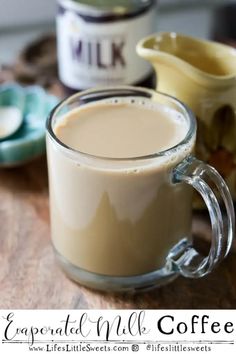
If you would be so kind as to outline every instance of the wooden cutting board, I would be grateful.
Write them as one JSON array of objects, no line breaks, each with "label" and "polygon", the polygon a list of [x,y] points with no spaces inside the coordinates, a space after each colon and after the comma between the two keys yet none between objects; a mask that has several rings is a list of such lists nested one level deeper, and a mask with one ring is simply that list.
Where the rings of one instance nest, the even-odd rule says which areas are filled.
[{"label": "wooden cutting board", "polygon": [[[236,251],[235,246],[226,260],[210,275],[202,279],[192,280],[180,277],[172,283],[162,288],[145,293],[132,295],[125,294],[119,295],[101,293],[89,290],[74,283],[66,277],[56,264],[50,242],[50,234],[46,159],[42,158],[23,167],[12,169],[0,170],[0,308],[5,309],[13,308],[26,309],[95,309],[120,308],[131,309],[135,308],[140,309],[199,309],[203,308],[210,309],[215,308],[236,309]],[[207,215],[203,212],[194,216],[193,229],[198,246],[206,253],[209,247],[210,231]]]}]

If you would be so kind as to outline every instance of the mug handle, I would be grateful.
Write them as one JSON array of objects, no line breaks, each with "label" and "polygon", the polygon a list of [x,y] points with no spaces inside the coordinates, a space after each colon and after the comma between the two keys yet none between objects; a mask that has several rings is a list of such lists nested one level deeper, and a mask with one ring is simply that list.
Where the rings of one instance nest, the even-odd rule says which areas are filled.
[{"label": "mug handle", "polygon": [[[190,156],[179,164],[173,171],[173,183],[179,183],[183,182],[188,184],[195,188],[201,195],[208,209],[210,217],[212,230],[212,239],[210,251],[207,257],[200,255],[196,249],[185,239],[175,246],[167,258],[174,270],[189,278],[197,278],[202,277],[212,271],[228,253],[231,247],[235,230],[235,218],[233,202],[228,188],[220,174],[212,167],[190,155]],[[224,201],[221,207],[216,195],[210,186],[210,184],[215,186],[217,191]],[[221,208],[224,205],[226,212],[226,220],[224,219]]]}]

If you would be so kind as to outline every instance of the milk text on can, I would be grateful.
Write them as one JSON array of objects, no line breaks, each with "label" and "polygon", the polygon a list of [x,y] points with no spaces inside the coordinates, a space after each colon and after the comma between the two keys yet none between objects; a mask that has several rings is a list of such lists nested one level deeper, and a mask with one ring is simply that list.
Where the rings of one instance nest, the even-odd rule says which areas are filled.
[{"label": "milk text on can", "polygon": [[104,86],[124,84],[140,85],[149,86],[153,73],[150,65],[136,54],[136,44],[142,38],[154,32],[156,28],[156,0],[102,0],[98,1],[92,0],[58,0],[57,31],[57,41],[60,79],[64,85],[73,90],[81,90],[96,86]]}]

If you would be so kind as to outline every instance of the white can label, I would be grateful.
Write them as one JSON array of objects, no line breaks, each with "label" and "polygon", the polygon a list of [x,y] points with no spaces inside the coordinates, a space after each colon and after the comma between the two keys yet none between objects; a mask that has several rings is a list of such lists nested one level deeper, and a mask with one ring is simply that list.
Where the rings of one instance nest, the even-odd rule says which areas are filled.
[{"label": "white can label", "polygon": [[148,11],[137,16],[112,22],[100,22],[89,21],[82,16],[76,11],[72,9],[66,9],[57,16],[57,40],[59,63],[59,70],[60,78],[65,85],[73,89],[84,89],[96,86],[105,85],[134,84],[139,82],[146,78],[150,71],[150,65],[136,54],[136,45],[139,40],[144,37],[155,31],[155,12],[152,6]]}]

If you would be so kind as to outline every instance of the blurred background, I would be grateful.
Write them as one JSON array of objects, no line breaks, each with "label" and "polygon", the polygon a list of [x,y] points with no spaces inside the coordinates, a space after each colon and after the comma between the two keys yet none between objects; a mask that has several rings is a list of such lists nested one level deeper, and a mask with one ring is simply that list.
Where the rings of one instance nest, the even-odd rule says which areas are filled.
[{"label": "blurred background", "polygon": [[[22,48],[41,34],[49,31],[53,31],[55,27],[55,19],[57,0],[0,0],[1,7],[0,16],[0,64],[13,62],[15,57]],[[236,7],[236,1],[218,0],[157,0],[159,5],[156,22],[157,30],[164,31],[176,31],[195,36],[206,38],[212,37],[216,26],[216,22],[219,23],[219,15],[216,10],[220,6],[226,5],[230,3]],[[228,15],[232,14],[231,10]],[[222,13],[222,9],[219,11]]]}]

